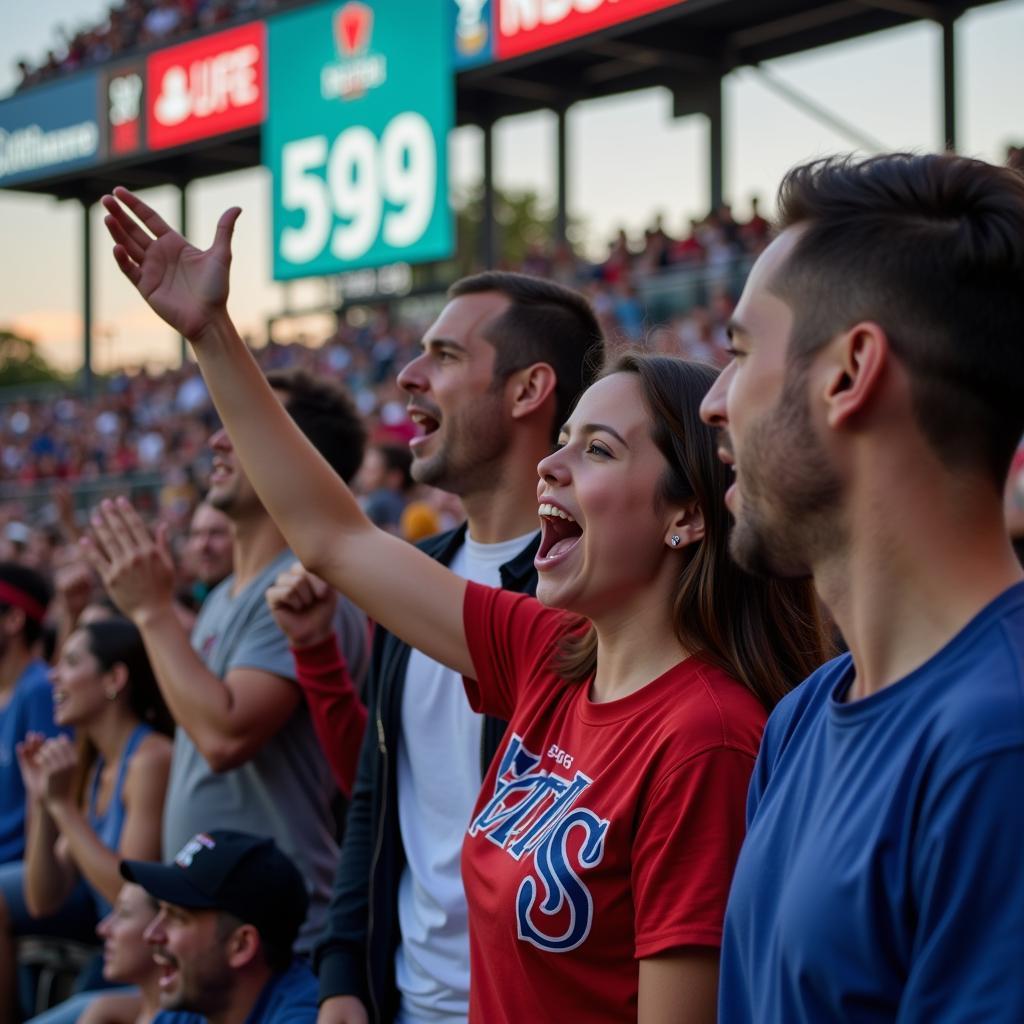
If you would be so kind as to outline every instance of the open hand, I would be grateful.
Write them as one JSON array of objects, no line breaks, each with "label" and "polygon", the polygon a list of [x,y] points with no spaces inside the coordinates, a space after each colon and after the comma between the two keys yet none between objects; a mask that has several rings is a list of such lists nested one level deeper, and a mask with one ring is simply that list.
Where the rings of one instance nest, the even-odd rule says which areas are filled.
[{"label": "open hand", "polygon": [[286,635],[292,647],[299,648],[311,646],[325,639],[333,633],[333,621],[337,600],[337,593],[326,583],[306,570],[297,562],[280,574],[266,592],[266,599],[271,612],[278,625]]},{"label": "open hand", "polygon": [[81,546],[86,556],[99,575],[109,595],[124,615],[136,621],[146,613],[173,608],[175,572],[166,537],[166,527],[160,526],[154,538],[128,500],[121,498],[116,501],[104,500],[91,517],[91,536],[82,539]]},{"label": "open hand", "polygon": [[[192,245],[178,232],[174,230],[148,205],[125,188],[118,187],[100,200],[107,212],[104,222],[115,244],[113,254],[121,270],[160,317],[191,341],[199,341],[204,330],[227,305],[231,257],[231,239],[240,208],[233,207],[220,216],[212,246],[204,251]],[[139,224],[127,211],[138,217]]]}]

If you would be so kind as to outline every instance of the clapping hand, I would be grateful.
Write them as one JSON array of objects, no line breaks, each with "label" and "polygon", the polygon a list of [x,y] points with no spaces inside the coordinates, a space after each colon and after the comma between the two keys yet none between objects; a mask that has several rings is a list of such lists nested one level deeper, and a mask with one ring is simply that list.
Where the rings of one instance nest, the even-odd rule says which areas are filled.
[{"label": "clapping hand", "polygon": [[159,527],[155,536],[150,532],[129,502],[122,497],[116,501],[104,500],[91,518],[91,536],[82,539],[81,546],[88,559],[99,574],[108,593],[123,614],[135,621],[149,612],[160,611],[173,607],[175,571],[167,541],[165,527]]},{"label": "clapping hand", "polygon": [[38,734],[29,734],[24,742],[18,745],[17,754],[26,788],[32,798],[51,808],[55,805],[74,801],[74,782],[77,766],[77,756],[72,742],[64,734],[47,740]]}]

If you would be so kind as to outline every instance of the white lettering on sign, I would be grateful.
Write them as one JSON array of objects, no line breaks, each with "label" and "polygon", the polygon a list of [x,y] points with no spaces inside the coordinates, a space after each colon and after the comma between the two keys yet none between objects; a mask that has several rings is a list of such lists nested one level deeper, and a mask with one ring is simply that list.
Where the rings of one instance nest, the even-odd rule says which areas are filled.
[{"label": "white lettering on sign", "polygon": [[507,36],[534,29],[540,24],[551,25],[564,20],[574,12],[582,14],[590,13],[606,2],[618,2],[618,0],[507,0],[501,6],[501,32]]},{"label": "white lettering on sign", "polygon": [[383,84],[387,78],[387,61],[384,55],[375,54],[338,64],[325,65],[321,71],[321,94],[324,99],[346,98],[360,95]]},{"label": "white lettering on sign", "polygon": [[301,225],[284,227],[280,237],[280,253],[289,263],[304,264],[318,257],[329,244],[331,254],[341,261],[353,261],[365,255],[378,240],[397,250],[411,246],[423,236],[433,215],[437,181],[437,153],[429,123],[418,112],[406,111],[391,118],[379,139],[366,126],[354,125],[342,131],[330,144],[326,135],[291,141],[282,147],[281,202],[285,210],[302,212]]},{"label": "white lettering on sign", "polygon": [[9,132],[0,129],[0,178],[52,165],[56,165],[91,156],[96,153],[99,141],[99,130],[95,122],[83,122],[67,127],[46,131],[37,125],[31,125]]},{"label": "white lettering on sign", "polygon": [[173,127],[192,117],[203,118],[229,109],[250,106],[258,100],[259,94],[256,65],[259,59],[259,48],[251,43],[236,49],[192,62],[187,68],[180,65],[172,65],[164,72],[154,110],[156,120],[164,126]]},{"label": "white lettering on sign", "polygon": [[140,116],[140,106],[143,84],[141,76],[135,73],[111,79],[108,86],[109,110],[109,118],[111,126],[119,126],[137,120]]}]

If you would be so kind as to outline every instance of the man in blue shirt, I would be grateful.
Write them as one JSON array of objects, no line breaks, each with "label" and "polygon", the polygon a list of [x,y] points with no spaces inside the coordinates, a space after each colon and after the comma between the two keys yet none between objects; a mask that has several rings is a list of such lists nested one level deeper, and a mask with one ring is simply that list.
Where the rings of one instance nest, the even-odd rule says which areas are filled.
[{"label": "man in blue shirt", "polygon": [[731,890],[722,949],[719,1015],[722,1024],[741,1022],[1024,1022],[1021,955],[1024,950],[1024,798],[1024,582],[1003,522],[1001,496],[1024,423],[1024,177],[1005,169],[958,157],[896,154],[859,161],[833,158],[794,169],[779,195],[781,231],[751,272],[731,326],[733,359],[705,400],[703,418],[722,431],[721,457],[737,471],[726,501],[735,518],[732,552],[748,569],[780,575],[812,575],[849,648],[781,702],[768,722],[748,801],[748,831]]},{"label": "man in blue shirt", "polygon": [[47,667],[36,649],[45,615],[52,593],[48,582],[35,570],[10,562],[0,563],[0,865],[22,860],[25,842],[25,792],[16,756],[16,747],[30,731],[52,736],[57,732],[53,719],[52,690],[49,683]]},{"label": "man in blue shirt", "polygon": [[124,860],[120,872],[129,881],[137,883],[159,902],[159,912],[144,933],[159,971],[160,1011],[153,1024],[299,1024],[313,1024],[317,1014],[317,984],[306,962],[295,958],[291,950],[309,905],[305,884],[291,860],[281,852],[272,839],[226,830],[196,834],[169,864]]}]

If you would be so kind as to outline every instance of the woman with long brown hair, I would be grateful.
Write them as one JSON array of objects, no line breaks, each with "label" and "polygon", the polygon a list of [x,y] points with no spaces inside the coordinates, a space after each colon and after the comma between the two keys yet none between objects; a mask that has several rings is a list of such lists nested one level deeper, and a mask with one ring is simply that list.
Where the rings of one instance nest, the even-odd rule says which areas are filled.
[{"label": "woman with long brown hair", "polygon": [[[523,1019],[705,1023],[714,1019],[718,949],[731,870],[743,835],[745,794],[767,708],[825,657],[827,646],[813,595],[804,583],[766,583],[745,575],[727,559],[728,522],[723,505],[729,472],[715,457],[716,440],[697,414],[715,371],[664,357],[625,356],[582,395],[553,453],[538,465],[538,600],[470,583],[369,522],[351,493],[304,440],[270,390],[225,312],[233,211],[222,217],[213,247],[204,253],[190,246],[137,197],[120,190],[104,200],[118,264],[155,310],[193,342],[204,377],[249,478],[300,561],[412,646],[463,674],[473,708],[509,719],[504,745],[488,773],[464,842],[463,867],[471,930],[471,1019],[479,1024]],[[142,525],[127,504],[106,503],[90,554],[103,575],[115,575],[126,547],[146,557]],[[511,375],[501,386],[508,407],[548,401],[555,383],[551,366],[539,362]],[[438,424],[425,421],[418,452],[430,448]],[[121,202],[138,216],[152,237],[129,217]]]},{"label": "woman with long brown hair", "polygon": [[[33,733],[16,749],[29,803],[26,853],[21,868],[20,892],[8,885],[5,895],[10,930],[14,933],[50,934],[76,938],[91,937],[97,921],[108,913],[122,885],[118,864],[123,857],[159,859],[162,809],[170,763],[172,723],[156,685],[141,637],[131,622],[115,617],[81,623],[66,639],[51,675],[55,723],[75,730],[76,742],[63,735],[49,739]],[[87,985],[98,981],[99,960],[83,979]],[[10,935],[0,936],[0,956],[10,941]]]}]

